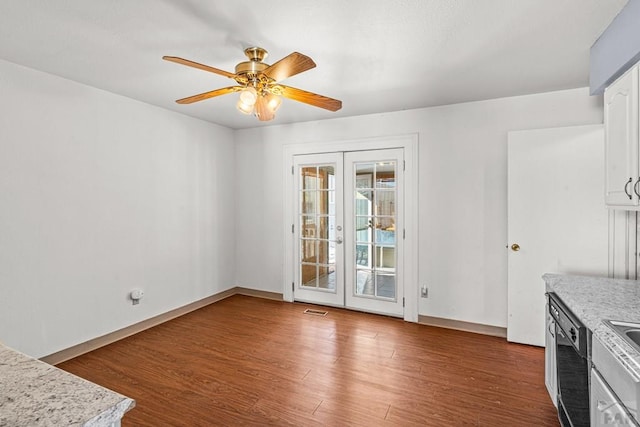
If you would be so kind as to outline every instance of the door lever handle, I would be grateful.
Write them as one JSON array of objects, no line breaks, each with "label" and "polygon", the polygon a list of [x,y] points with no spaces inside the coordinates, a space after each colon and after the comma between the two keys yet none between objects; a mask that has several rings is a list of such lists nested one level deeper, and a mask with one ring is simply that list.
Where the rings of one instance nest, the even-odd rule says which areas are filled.
[{"label": "door lever handle", "polygon": [[343,242],[343,238],[339,236],[336,239],[336,243],[338,244],[342,244]]},{"label": "door lever handle", "polygon": [[632,182],[633,181],[631,176],[625,185],[624,190],[626,194],[630,200],[632,199],[632,195],[629,189],[628,188]]}]

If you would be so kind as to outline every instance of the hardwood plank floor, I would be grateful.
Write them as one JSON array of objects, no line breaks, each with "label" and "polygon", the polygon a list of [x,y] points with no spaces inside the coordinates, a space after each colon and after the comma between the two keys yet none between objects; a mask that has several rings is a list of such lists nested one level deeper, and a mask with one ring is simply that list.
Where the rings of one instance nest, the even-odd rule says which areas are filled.
[{"label": "hardwood plank floor", "polygon": [[326,318],[302,313],[307,308],[326,309],[304,304],[294,304],[237,295],[58,365],[63,369],[136,399],[136,407],[123,418],[122,426],[303,425],[429,426],[460,425],[483,426],[559,426],[555,410],[544,386],[544,351],[540,348],[508,343],[501,338],[408,323],[398,319],[331,308]]}]

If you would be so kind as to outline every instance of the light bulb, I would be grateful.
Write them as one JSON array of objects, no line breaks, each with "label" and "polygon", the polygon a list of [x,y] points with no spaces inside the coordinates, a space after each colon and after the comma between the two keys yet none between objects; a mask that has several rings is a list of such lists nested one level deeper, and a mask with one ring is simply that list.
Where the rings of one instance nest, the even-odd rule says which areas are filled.
[{"label": "light bulb", "polygon": [[272,120],[275,116],[274,112],[269,108],[267,99],[266,95],[261,95],[258,99],[255,106],[256,111],[256,115],[260,121],[268,121]]},{"label": "light bulb", "polygon": [[271,93],[269,93],[266,97],[267,106],[272,113],[276,112],[280,106],[282,102],[282,99],[278,96]]},{"label": "light bulb", "polygon": [[240,96],[240,100],[245,104],[249,106],[253,106],[256,103],[257,97],[256,89],[250,86],[242,90]]},{"label": "light bulb", "polygon": [[236,106],[238,110],[244,114],[251,114],[253,111],[254,107],[255,106],[244,103],[242,99],[239,99],[237,104]]}]

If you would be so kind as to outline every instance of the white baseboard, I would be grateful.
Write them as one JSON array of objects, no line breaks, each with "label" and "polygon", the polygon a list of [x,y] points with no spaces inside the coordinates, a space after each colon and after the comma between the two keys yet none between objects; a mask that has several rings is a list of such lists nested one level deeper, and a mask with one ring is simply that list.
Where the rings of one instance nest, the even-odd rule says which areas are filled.
[{"label": "white baseboard", "polygon": [[[140,332],[186,314],[234,295],[242,295],[280,301],[283,301],[283,294],[240,287],[233,288],[213,295],[143,321],[137,323],[105,335],[43,357],[39,360],[54,365],[58,364]],[[507,334],[506,328],[420,315],[417,323],[428,325],[506,338]]]},{"label": "white baseboard", "polygon": [[495,336],[503,338],[507,338],[507,332],[506,328],[480,324],[469,322],[460,321],[429,316],[419,315],[418,323],[426,325],[458,330],[486,335]]},{"label": "white baseboard", "polygon": [[71,359],[104,346],[115,342],[188,313],[237,294],[276,300],[282,301],[282,294],[237,287],[224,291],[156,316],[121,329],[74,346],[40,358],[44,362],[55,365]]},{"label": "white baseboard", "polygon": [[241,287],[235,287],[236,294],[255,297],[280,301],[283,301],[283,294],[281,293],[272,292],[257,290]]}]

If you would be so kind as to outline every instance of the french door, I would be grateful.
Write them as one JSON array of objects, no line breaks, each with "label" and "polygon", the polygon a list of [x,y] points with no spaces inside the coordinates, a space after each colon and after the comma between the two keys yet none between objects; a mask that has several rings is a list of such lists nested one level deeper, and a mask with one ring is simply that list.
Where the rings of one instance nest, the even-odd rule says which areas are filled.
[{"label": "french door", "polygon": [[403,149],[392,149],[315,154],[294,156],[294,219],[293,230],[295,265],[294,280],[294,300],[337,306],[402,317],[404,312],[403,277],[403,212],[404,202],[403,179]]},{"label": "french door", "polygon": [[295,156],[294,161],[295,181],[295,196],[296,223],[294,227],[294,251],[296,258],[296,266],[294,298],[317,303],[340,306],[344,305],[343,235],[344,235],[342,212],[343,186],[343,153],[327,153],[322,154]]}]

